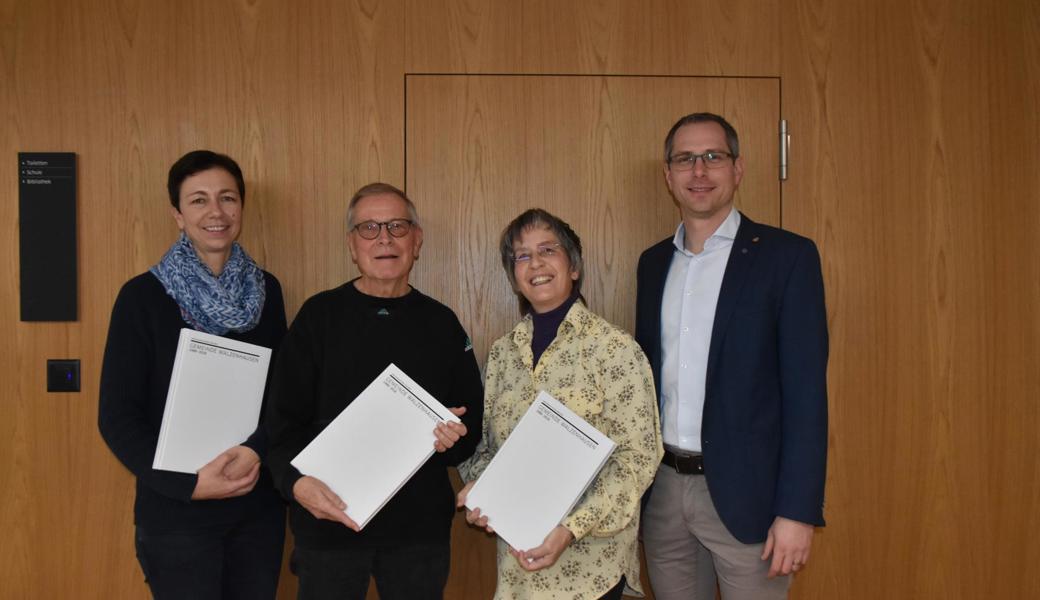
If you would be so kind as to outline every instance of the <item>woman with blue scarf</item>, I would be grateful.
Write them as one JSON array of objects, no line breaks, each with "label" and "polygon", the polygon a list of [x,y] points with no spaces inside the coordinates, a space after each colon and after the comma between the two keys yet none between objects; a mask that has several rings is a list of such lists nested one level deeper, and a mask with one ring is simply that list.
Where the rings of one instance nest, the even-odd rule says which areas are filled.
[{"label": "woman with blue scarf", "polygon": [[268,444],[262,426],[242,444],[228,449],[192,475],[151,469],[180,331],[184,327],[276,349],[287,330],[281,287],[273,275],[262,270],[237,243],[246,193],[240,168],[230,157],[200,150],[185,154],[169,170],[168,187],[173,216],[182,234],[155,267],[124,284],[113,307],[102,369],[99,406],[99,430],[114,454],[136,476],[135,524],[137,557],[155,599],[258,599],[275,597],[284,541],[285,509],[262,462]]}]

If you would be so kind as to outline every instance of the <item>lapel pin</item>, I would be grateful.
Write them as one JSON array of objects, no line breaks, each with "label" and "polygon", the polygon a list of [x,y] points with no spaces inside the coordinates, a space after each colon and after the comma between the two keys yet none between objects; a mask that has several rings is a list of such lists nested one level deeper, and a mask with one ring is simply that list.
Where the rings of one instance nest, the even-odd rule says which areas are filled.
[{"label": "lapel pin", "polygon": [[753,244],[758,242],[760,238],[757,236],[752,239]]}]

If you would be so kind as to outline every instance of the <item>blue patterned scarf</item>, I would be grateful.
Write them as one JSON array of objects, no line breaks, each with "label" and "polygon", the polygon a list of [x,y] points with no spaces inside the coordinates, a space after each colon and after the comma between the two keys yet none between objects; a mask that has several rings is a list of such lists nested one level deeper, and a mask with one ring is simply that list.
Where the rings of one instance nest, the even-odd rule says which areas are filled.
[{"label": "blue patterned scarf", "polygon": [[179,305],[183,319],[197,330],[216,335],[225,335],[228,331],[241,332],[252,330],[259,322],[265,299],[264,273],[237,243],[233,243],[231,254],[220,276],[214,276],[210,269],[200,260],[187,236],[182,232],[180,237],[158,263],[149,270],[163,285],[168,295]]}]

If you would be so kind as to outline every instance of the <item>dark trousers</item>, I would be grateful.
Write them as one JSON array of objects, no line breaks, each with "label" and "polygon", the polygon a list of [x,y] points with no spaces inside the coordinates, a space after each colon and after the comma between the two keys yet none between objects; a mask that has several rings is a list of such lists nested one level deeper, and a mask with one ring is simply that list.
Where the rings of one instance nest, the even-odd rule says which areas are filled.
[{"label": "dark trousers", "polygon": [[609,590],[598,599],[600,600],[621,600],[625,586],[626,579],[623,575],[618,584]]},{"label": "dark trousers", "polygon": [[450,562],[450,544],[446,541],[442,543],[419,543],[365,548],[337,549],[318,549],[295,547],[292,557],[293,572],[299,577],[298,600],[365,600],[370,578],[374,577],[380,600],[441,600],[448,577]]},{"label": "dark trousers", "polygon": [[279,507],[233,525],[191,531],[154,533],[138,527],[136,531],[137,556],[155,600],[229,600],[233,599],[250,600],[273,599],[276,595],[285,535],[285,510]]}]

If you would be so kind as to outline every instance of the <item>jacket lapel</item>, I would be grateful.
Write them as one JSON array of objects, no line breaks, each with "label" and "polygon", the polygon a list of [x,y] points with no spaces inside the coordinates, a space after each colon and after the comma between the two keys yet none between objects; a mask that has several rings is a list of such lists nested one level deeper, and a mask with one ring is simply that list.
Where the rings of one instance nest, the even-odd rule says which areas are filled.
[{"label": "jacket lapel", "polygon": [[718,360],[718,356],[733,312],[759,249],[759,226],[741,213],[741,222],[728,260],[718,298],[710,343],[706,375],[709,382]]},{"label": "jacket lapel", "polygon": [[[651,363],[655,368],[654,373],[659,373],[661,365],[661,311],[663,299],[663,294],[667,277],[673,257],[674,248],[670,238],[655,249],[658,254],[657,260],[650,261],[649,265],[654,269],[647,279],[650,294],[648,304],[651,320],[651,326],[649,330],[652,334],[654,342],[651,347],[655,349],[654,355],[650,357]],[[659,390],[660,381],[655,381]]]}]

